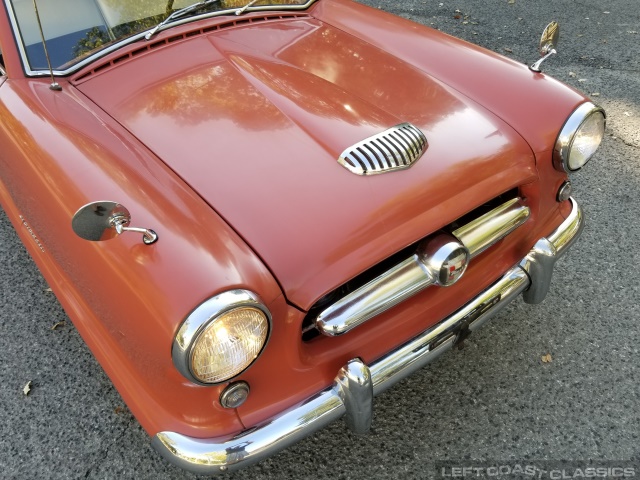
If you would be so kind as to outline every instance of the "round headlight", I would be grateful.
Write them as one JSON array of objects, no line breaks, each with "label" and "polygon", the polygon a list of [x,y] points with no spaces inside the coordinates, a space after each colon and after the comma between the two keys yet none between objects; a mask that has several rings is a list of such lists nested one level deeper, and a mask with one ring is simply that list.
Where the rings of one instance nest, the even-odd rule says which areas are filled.
[{"label": "round headlight", "polygon": [[255,360],[262,349],[267,337],[268,327],[268,322],[264,313],[258,309],[243,307],[225,313],[208,324],[196,339],[191,350],[191,373],[200,381],[204,383],[219,383],[235,376],[241,372]]},{"label": "round headlight", "polygon": [[568,172],[579,170],[593,155],[599,146],[603,138],[605,129],[605,118],[604,111],[592,103],[588,102],[577,108],[569,118],[562,129],[556,143],[554,153],[554,165],[558,170]]},{"label": "round headlight", "polygon": [[175,366],[189,380],[202,384],[214,384],[226,381],[236,376],[248,368],[258,357],[265,345],[269,334],[270,318],[269,312],[253,293],[242,290],[235,290],[212,297],[196,308],[186,319],[179,330],[174,341],[172,355]]}]

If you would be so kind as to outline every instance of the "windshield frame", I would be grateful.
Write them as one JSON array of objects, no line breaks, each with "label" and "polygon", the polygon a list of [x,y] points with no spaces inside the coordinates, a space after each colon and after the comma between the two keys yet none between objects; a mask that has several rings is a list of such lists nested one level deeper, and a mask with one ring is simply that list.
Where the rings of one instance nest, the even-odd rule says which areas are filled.
[{"label": "windshield frame", "polygon": [[[144,36],[154,28],[150,28],[115,42],[86,56],[62,70],[53,68],[53,75],[62,77],[70,75],[101,58],[128,45],[140,40],[153,43],[155,36],[147,41]],[[4,0],[5,7],[11,26],[18,52],[21,58],[25,74],[29,77],[50,77],[51,73],[48,68],[38,69],[33,69],[30,64],[24,43],[11,0]],[[165,25],[157,32],[156,36],[165,30],[177,26],[209,18],[221,16],[232,16],[236,18],[237,6],[233,8],[180,18]],[[299,5],[262,5],[249,7],[245,13],[264,11],[288,11],[305,10],[318,0],[308,0],[304,3]]]}]

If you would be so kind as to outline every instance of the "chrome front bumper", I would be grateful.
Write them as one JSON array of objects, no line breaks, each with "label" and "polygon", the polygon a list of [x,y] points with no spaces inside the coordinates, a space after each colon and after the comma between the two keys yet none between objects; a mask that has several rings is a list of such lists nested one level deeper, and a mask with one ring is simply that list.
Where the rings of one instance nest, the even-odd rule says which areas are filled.
[{"label": "chrome front bumper", "polygon": [[367,366],[359,359],[353,359],[339,370],[333,385],[283,412],[263,425],[229,438],[198,439],[171,432],[160,432],[152,439],[152,444],[159,453],[175,465],[195,473],[210,474],[239,469],[264,459],[293,444],[346,414],[347,425],[355,432],[365,433],[371,425],[373,397],[434,360],[498,312],[521,292],[526,303],[540,303],[548,291],[555,262],[561,257],[581,233],[584,224],[582,211],[575,200],[571,199],[573,207],[569,216],[554,232],[538,241],[525,258],[491,286],[455,313],[398,348]]}]

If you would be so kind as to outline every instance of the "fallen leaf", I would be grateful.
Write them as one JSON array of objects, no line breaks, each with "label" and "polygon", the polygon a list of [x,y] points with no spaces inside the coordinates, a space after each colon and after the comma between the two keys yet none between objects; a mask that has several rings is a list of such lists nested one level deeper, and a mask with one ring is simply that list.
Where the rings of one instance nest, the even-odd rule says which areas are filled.
[{"label": "fallen leaf", "polygon": [[551,354],[546,354],[541,357],[542,362],[545,363],[550,363],[552,362],[552,358]]},{"label": "fallen leaf", "polygon": [[25,385],[23,389],[23,393],[25,396],[29,394],[31,390],[32,381],[28,381],[26,385]]},{"label": "fallen leaf", "polygon": [[58,328],[66,325],[66,323],[65,321],[61,321],[56,323],[51,327],[51,330],[56,330]]},{"label": "fallen leaf", "polygon": [[117,406],[114,410],[115,414],[119,415],[120,414],[126,412],[126,408],[121,406]]},{"label": "fallen leaf", "polygon": [[461,15],[457,14],[452,18],[456,19],[460,19],[461,17]]}]

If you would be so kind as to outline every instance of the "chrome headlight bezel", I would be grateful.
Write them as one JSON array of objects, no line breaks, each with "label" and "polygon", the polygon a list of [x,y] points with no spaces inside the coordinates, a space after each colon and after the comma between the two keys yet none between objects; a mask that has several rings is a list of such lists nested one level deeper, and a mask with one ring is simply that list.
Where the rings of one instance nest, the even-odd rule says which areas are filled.
[{"label": "chrome headlight bezel", "polygon": [[[198,385],[211,386],[223,384],[243,373],[254,364],[261,355],[269,341],[272,328],[272,318],[270,312],[257,295],[247,290],[237,289],[221,293],[210,298],[199,305],[188,315],[179,328],[174,338],[172,348],[172,358],[175,368],[188,380]],[[266,316],[268,330],[266,337],[258,354],[245,366],[238,372],[231,376],[216,382],[203,382],[194,374],[191,367],[193,350],[201,334],[214,322],[224,315],[234,310],[247,307],[259,310]]]},{"label": "chrome headlight bezel", "polygon": [[569,117],[562,128],[555,144],[553,155],[553,162],[556,169],[563,172],[570,173],[580,170],[590,159],[597,150],[597,147],[582,165],[577,168],[571,168],[569,160],[572,150],[573,144],[577,134],[588,120],[594,115],[602,115],[604,121],[603,126],[603,136],[606,125],[606,114],[602,108],[590,102],[585,102],[578,107]]}]

